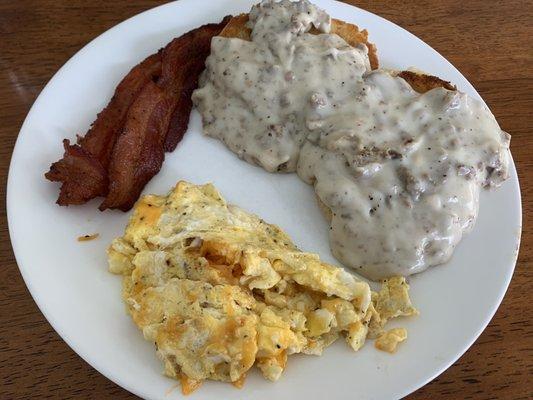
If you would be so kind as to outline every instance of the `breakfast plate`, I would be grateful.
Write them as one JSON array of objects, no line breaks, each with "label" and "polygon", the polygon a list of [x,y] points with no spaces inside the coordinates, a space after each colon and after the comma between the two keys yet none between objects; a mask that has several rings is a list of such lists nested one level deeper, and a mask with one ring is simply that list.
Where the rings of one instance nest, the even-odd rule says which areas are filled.
[{"label": "breakfast plate", "polygon": [[[44,172],[61,154],[60,140],[84,132],[112,95],[114,87],[131,67],[175,37],[204,23],[218,21],[225,15],[246,12],[255,1],[217,1],[182,0],[147,11],[120,24],[98,37],[82,49],[58,71],[39,96],[22,126],[13,155],[9,174],[7,200],[10,235],[19,267],[32,296],[51,325],[76,352],[101,373],[129,391],[147,399],[166,399],[180,396],[174,381],[163,376],[152,345],[146,342],[125,311],[120,295],[121,280],[108,272],[105,250],[113,238],[121,235],[130,214],[117,211],[96,212],[97,201],[66,208],[55,205],[57,186],[43,179]],[[473,231],[462,240],[449,263],[410,277],[411,298],[420,312],[420,316],[394,322],[409,329],[409,338],[394,355],[380,352],[368,345],[354,355],[338,343],[327,349],[322,357],[295,356],[281,379],[275,383],[264,381],[257,372],[251,373],[241,391],[223,383],[208,382],[190,396],[200,398],[321,398],[327,396],[338,398],[387,399],[401,398],[425,384],[442,372],[467,350],[492,318],[505,293],[514,269],[520,240],[521,210],[519,186],[515,168],[512,164],[510,178],[499,190],[481,193],[479,217]],[[200,116],[193,110],[187,134],[174,152],[168,153],[162,169],[145,188],[143,193],[165,193],[179,180],[201,183],[213,182],[227,200],[282,227],[302,250],[318,253],[324,261],[338,265],[328,248],[327,227],[312,194],[312,188],[293,175],[275,175],[240,161],[219,142],[203,135]],[[406,69],[412,66],[452,82],[469,95],[480,98],[476,91],[452,65],[422,41],[390,22],[357,8],[330,0],[315,0],[316,4],[335,17],[368,29],[371,39],[377,46],[381,65],[387,68]],[[97,234],[98,238],[90,241],[77,241],[78,236]]]}]

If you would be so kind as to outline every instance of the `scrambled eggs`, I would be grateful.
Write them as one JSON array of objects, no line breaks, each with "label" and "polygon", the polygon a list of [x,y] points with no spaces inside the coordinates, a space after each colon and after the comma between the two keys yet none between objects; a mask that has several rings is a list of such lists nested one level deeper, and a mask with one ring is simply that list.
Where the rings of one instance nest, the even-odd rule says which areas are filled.
[{"label": "scrambled eggs", "polygon": [[288,355],[298,353],[318,355],[341,335],[355,351],[364,345],[366,337],[383,337],[384,349],[393,351],[397,343],[405,338],[405,330],[395,335],[383,333],[383,325],[390,318],[416,314],[408,295],[408,286],[402,277],[387,279],[379,293],[371,292],[369,285],[342,269],[321,262],[317,255],[299,251],[282,229],[227,203],[211,184],[198,186],[182,181],[166,196],[147,195],[138,201],[123,237],[114,240],[108,250],[109,267],[111,272],[123,275],[123,298],[134,321],[147,339],[155,343],[158,356],[163,360],[166,375],[181,380],[183,393],[190,393],[205,379],[227,381],[241,387],[248,371],[255,364],[267,379],[277,380],[285,368]]}]

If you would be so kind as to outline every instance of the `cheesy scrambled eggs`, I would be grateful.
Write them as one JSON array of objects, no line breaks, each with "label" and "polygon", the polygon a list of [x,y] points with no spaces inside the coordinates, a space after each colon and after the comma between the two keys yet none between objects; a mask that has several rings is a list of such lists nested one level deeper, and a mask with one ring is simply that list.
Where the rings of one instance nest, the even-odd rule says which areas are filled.
[{"label": "cheesy scrambled eggs", "polygon": [[198,186],[182,181],[166,196],[148,195],[139,200],[123,236],[114,240],[108,250],[109,267],[111,272],[123,275],[123,298],[135,323],[142,331],[146,339],[155,343],[158,356],[163,360],[166,375],[181,380],[183,393],[190,393],[205,379],[225,381],[240,386],[254,363],[268,380],[276,381],[285,369],[288,355],[298,353],[318,355],[341,335],[356,352],[364,343],[366,338],[382,336],[380,348],[393,351],[397,343],[405,338],[405,331],[384,334],[383,327],[387,319],[416,314],[408,295],[408,286],[402,277],[386,280],[379,294],[371,291],[369,285],[340,268],[321,262],[317,255],[299,251],[282,229],[227,203],[211,184]]}]

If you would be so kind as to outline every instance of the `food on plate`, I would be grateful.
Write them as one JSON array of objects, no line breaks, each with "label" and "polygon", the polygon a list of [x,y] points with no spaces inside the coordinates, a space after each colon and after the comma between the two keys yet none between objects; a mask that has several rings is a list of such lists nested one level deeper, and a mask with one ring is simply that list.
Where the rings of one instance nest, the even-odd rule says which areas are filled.
[{"label": "food on plate", "polygon": [[91,241],[97,239],[99,236],[99,234],[97,233],[93,234],[88,234],[81,236],[80,236],[76,239],[80,242]]},{"label": "food on plate", "polygon": [[[356,47],[360,44],[364,44],[367,48],[370,65],[372,69],[377,69],[379,65],[376,46],[368,41],[368,33],[367,29],[361,30],[355,25],[336,19],[331,19],[329,28],[331,34],[335,34],[341,37],[352,47]],[[250,41],[252,30],[248,25],[249,19],[249,14],[240,14],[230,19],[226,26],[223,29],[219,36],[229,38],[237,38]],[[308,32],[315,35],[323,33],[319,28],[313,25]]]},{"label": "food on plate", "polygon": [[161,59],[160,52],[148,57],[129,72],[118,85],[112,98],[108,105],[101,111],[84,137],[78,137],[78,144],[70,144],[69,139],[64,139],[63,143],[65,151],[63,158],[51,165],[50,171],[45,174],[46,178],[52,181],[63,182],[57,202],[59,205],[82,204],[93,198],[106,195],[108,186],[107,169],[114,145],[123,125],[128,109],[144,86],[158,77],[161,73]]},{"label": "food on plate", "polygon": [[396,352],[398,344],[407,339],[407,331],[403,328],[394,328],[384,332],[376,339],[374,344],[377,349],[391,353]]},{"label": "food on plate", "polygon": [[57,204],[62,205],[82,204],[95,197],[106,197],[99,209],[114,208],[125,211],[131,208],[145,185],[161,168],[165,151],[173,151],[187,129],[192,102],[190,98],[192,91],[196,88],[199,75],[204,68],[204,61],[209,53],[211,38],[219,33],[228,21],[228,16],[218,24],[207,24],[191,31],[172,41],[157,53],[150,56],[130,71],[118,85],[110,102],[98,116],[85,136],[79,138],[73,146],[67,138],[63,141],[65,152],[63,158],[53,164],[45,175],[47,179],[62,183]]},{"label": "food on plate", "polygon": [[[286,367],[288,355],[298,353],[318,355],[341,335],[355,351],[362,347],[367,337],[381,337],[386,322],[391,318],[418,314],[409,299],[408,286],[403,277],[394,277],[384,282],[379,292],[371,292],[369,285],[340,268],[321,262],[317,255],[300,251],[280,228],[227,203],[211,184],[195,185],[182,181],[166,196],[146,195],[138,201],[123,236],[114,240],[107,251],[110,272],[123,275],[123,298],[135,323],[142,331],[146,339],[155,343],[158,355],[164,363],[165,374],[181,381],[183,391],[188,394],[208,378],[241,385],[252,366],[256,365],[267,379],[276,381]],[[395,336],[388,334],[384,349],[388,351],[406,337],[403,331]]]},{"label": "food on plate", "polygon": [[354,26],[331,19],[327,13],[306,0],[294,2],[266,0],[252,7],[248,16],[234,17],[220,35],[214,37],[199,88],[193,94],[193,100],[202,116],[204,134],[219,139],[241,158],[270,172],[297,172],[301,179],[313,185],[321,207],[330,219],[330,246],[337,259],[366,277],[376,280],[397,275],[410,275],[447,261],[463,235],[471,230],[477,217],[480,189],[498,187],[509,175],[509,135],[501,129],[488,108],[481,102],[455,89],[449,82],[416,72],[378,69],[374,46],[368,44],[366,32]]}]

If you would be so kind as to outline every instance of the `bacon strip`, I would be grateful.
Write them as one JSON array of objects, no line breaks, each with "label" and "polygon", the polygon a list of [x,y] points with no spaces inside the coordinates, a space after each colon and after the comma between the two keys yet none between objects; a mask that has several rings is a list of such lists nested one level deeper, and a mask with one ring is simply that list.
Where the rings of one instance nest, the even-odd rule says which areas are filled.
[{"label": "bacon strip", "polygon": [[69,139],[64,139],[63,143],[65,151],[63,158],[59,161],[52,164],[49,171],[44,175],[51,181],[58,181],[63,182],[57,202],[59,205],[82,204],[97,196],[106,194],[108,184],[107,171],[95,157],[77,144],[71,145]]},{"label": "bacon strip", "polygon": [[[107,195],[107,167],[116,138],[123,127],[128,109],[146,83],[158,78],[161,73],[161,54],[157,53],[148,57],[129,72],[118,85],[110,102],[98,115],[85,137],[79,137],[77,145],[70,145],[69,141],[64,142],[65,152],[63,158],[52,164],[49,172],[44,175],[48,180],[63,182],[57,202],[59,205],[82,204],[93,198]],[[92,178],[84,180],[85,175]]]},{"label": "bacon strip", "polygon": [[161,52],[151,55],[131,70],[123,79],[116,88],[115,93],[107,107],[98,115],[96,120],[86,135],[78,140],[78,144],[98,158],[104,168],[108,166],[109,161],[115,141],[124,124],[126,115],[131,105],[146,84],[159,78],[162,72]]},{"label": "bacon strip", "polygon": [[205,66],[205,60],[210,52],[211,37],[218,35],[230,20],[232,16],[226,16],[219,24],[208,24],[187,33],[169,43],[163,50],[163,59],[162,74],[158,84],[168,92],[173,94],[177,100],[174,106],[172,115],[165,142],[165,151],[172,152],[181,140],[188,126],[189,118],[192,107],[191,95],[198,85],[198,79]]},{"label": "bacon strip", "polygon": [[130,71],[117,87],[114,95],[107,107],[101,112],[85,136],[78,138],[78,143],[72,146],[68,140],[64,141],[65,152],[63,158],[52,165],[45,175],[48,180],[63,182],[57,203],[61,205],[82,204],[95,197],[107,196],[99,209],[115,208],[126,211],[132,207],[145,185],[161,168],[165,151],[173,151],[186,131],[192,106],[191,93],[198,85],[198,77],[204,68],[205,58],[209,55],[211,38],[219,34],[231,17],[227,16],[218,24],[208,24],[193,30],[175,39],[157,53],[150,56]]},{"label": "bacon strip", "polygon": [[197,86],[199,76],[204,68],[205,58],[209,55],[211,38],[222,30],[229,18],[227,16],[221,23],[204,25],[185,34],[169,43],[162,51],[162,73],[156,85],[147,85],[128,112],[126,125],[115,146],[109,168],[109,193],[99,208],[103,210],[109,208],[127,211],[133,206],[147,182],[160,170],[164,157],[164,152],[174,150],[186,131],[192,106],[191,93]]},{"label": "bacon strip", "polygon": [[171,112],[172,101],[163,90],[154,83],[150,82],[144,88],[129,110],[126,123],[122,133],[118,138],[114,148],[108,172],[109,176],[109,191],[106,198],[99,208],[103,210],[110,208],[116,208],[126,211],[132,207],[147,182],[160,170],[164,157],[163,143]]}]

